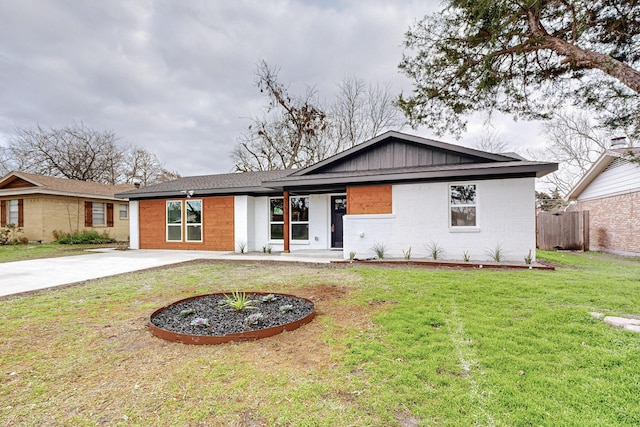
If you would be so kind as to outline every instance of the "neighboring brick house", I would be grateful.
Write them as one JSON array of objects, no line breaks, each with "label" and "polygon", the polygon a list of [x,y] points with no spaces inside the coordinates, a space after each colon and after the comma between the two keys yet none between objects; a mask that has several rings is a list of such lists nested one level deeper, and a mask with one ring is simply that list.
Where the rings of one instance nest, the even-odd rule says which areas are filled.
[{"label": "neighboring brick house", "polygon": [[192,249],[237,251],[242,247],[249,251],[270,247],[275,251],[294,252],[300,250],[340,250],[346,259],[353,250],[360,257],[374,256],[372,246],[384,243],[389,257],[400,257],[410,246],[415,258],[427,256],[425,245],[437,241],[451,259],[461,259],[466,250],[473,259],[488,259],[487,251],[501,245],[507,259],[522,261],[530,250],[535,254],[535,179],[557,169],[556,163],[531,162],[511,156],[494,154],[396,132],[388,132],[304,169],[238,173],[187,177],[129,191],[117,196],[129,198],[131,209],[131,249]]},{"label": "neighboring brick house", "polygon": [[4,227],[8,224],[15,224],[22,228],[24,235],[31,241],[54,241],[53,232],[57,230],[67,233],[88,229],[100,232],[107,232],[109,236],[123,241],[129,238],[129,201],[115,198],[113,194],[135,188],[131,185],[111,185],[52,177],[16,171],[8,174],[0,179],[0,226]]},{"label": "neighboring brick house", "polygon": [[616,148],[608,150],[601,156],[568,194],[567,198],[571,201],[578,201],[573,210],[589,211],[589,245],[590,249],[630,255],[640,255],[640,148]]}]

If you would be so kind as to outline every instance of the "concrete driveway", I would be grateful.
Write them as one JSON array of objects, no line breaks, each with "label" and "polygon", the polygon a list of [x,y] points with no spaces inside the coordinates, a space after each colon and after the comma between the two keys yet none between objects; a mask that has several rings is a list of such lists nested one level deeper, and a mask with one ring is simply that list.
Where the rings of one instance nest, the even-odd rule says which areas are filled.
[{"label": "concrete driveway", "polygon": [[39,259],[4,263],[0,263],[0,297],[80,282],[88,280],[157,267],[170,265],[198,259],[243,260],[249,261],[256,260],[291,261],[328,263],[332,259],[327,257],[297,257],[291,253],[285,256],[275,255],[264,255],[238,254],[226,252],[162,250],[131,250],[127,251],[104,249],[91,251],[91,254],[63,257]]}]

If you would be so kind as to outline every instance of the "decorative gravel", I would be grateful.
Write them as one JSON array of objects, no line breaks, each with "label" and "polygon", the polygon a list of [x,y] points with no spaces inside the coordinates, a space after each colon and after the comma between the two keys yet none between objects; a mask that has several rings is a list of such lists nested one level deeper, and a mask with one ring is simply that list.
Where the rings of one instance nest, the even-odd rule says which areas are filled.
[{"label": "decorative gravel", "polygon": [[[219,336],[285,325],[303,318],[313,312],[315,305],[304,299],[275,293],[275,300],[267,302],[262,301],[263,294],[257,294],[247,293],[248,298],[255,301],[255,309],[247,309],[239,312],[220,304],[225,301],[224,295],[207,295],[177,302],[159,311],[152,316],[151,321],[156,327],[169,331],[184,334],[207,336]],[[259,313],[263,316],[257,324],[252,325],[247,321],[248,317]],[[190,324],[196,319],[207,319],[208,326],[194,326]],[[288,305],[292,306],[290,311],[284,312],[279,308]],[[184,313],[192,310],[193,312],[185,315]]]}]

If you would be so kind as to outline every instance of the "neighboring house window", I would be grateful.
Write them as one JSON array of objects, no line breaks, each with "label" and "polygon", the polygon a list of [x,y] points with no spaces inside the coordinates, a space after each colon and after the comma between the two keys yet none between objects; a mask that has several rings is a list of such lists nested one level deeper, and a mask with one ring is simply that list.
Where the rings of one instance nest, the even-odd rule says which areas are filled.
[{"label": "neighboring house window", "polygon": [[167,213],[167,231],[166,233],[167,241],[182,241],[182,201],[166,201]]},{"label": "neighboring house window", "polygon": [[269,228],[270,226],[269,236],[270,240],[284,240],[284,198],[269,198]]},{"label": "neighboring house window", "polygon": [[477,226],[477,189],[475,184],[469,184],[465,185],[450,185],[450,223],[452,227],[473,227]]},{"label": "neighboring house window", "polygon": [[92,226],[102,226],[106,225],[106,212],[104,203],[98,203],[94,202],[92,205]]},{"label": "neighboring house window", "polygon": [[11,200],[4,200],[0,201],[0,226],[4,227],[8,224],[13,224],[19,227],[23,227],[23,199],[15,199]]},{"label": "neighboring house window", "polygon": [[19,209],[18,204],[18,200],[9,200],[8,207],[8,223],[18,225]]},{"label": "neighboring house window", "polygon": [[85,227],[92,227],[99,226],[114,227],[114,208],[113,203],[89,202],[85,202]]},{"label": "neighboring house window", "polygon": [[305,241],[309,241],[309,197],[291,197],[290,200],[291,235],[291,240]]},{"label": "neighboring house window", "polygon": [[186,241],[202,241],[202,200],[186,200],[186,221],[187,225],[186,234]]},{"label": "neighboring house window", "polygon": [[119,207],[119,219],[124,220],[128,219],[128,205],[126,204],[120,204]]}]

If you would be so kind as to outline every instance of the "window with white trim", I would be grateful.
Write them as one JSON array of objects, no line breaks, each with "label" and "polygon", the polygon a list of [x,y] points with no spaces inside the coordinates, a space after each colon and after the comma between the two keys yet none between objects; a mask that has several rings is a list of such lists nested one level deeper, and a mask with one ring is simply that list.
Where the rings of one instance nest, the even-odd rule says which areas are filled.
[{"label": "window with white trim", "polygon": [[167,241],[182,241],[182,201],[166,201],[166,213],[167,211],[166,220],[167,226],[166,233],[166,237]]},{"label": "window with white trim", "polygon": [[185,207],[186,211],[185,215],[186,221],[186,241],[194,241],[198,242],[202,241],[202,200],[194,200],[190,199],[185,202]]},{"label": "window with white trim", "polygon": [[451,227],[477,227],[477,188],[475,184],[456,184],[449,186],[450,223]]},{"label": "window with white trim", "polygon": [[269,198],[269,240],[284,240],[284,199],[280,197]]},{"label": "window with white trim", "polygon": [[128,213],[128,205],[126,204],[119,204],[119,219],[124,219],[124,220],[128,219],[129,214]]},{"label": "window with white trim", "polygon": [[291,241],[309,241],[309,197],[290,197]]}]

